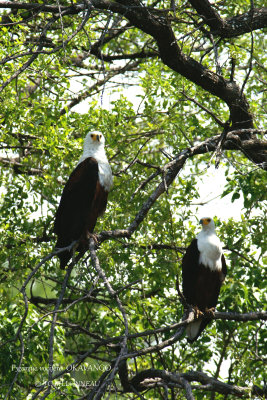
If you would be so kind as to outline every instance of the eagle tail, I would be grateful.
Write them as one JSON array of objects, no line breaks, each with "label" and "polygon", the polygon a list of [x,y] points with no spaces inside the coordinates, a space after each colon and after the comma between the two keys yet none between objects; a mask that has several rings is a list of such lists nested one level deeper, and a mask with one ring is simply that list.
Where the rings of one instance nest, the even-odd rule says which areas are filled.
[{"label": "eagle tail", "polygon": [[194,321],[196,322],[192,322],[186,326],[186,332],[188,339],[189,342],[194,342],[198,336],[198,334],[200,329],[201,321]]},{"label": "eagle tail", "polygon": [[204,320],[200,320],[192,322],[191,323],[187,325],[186,330],[187,338],[188,342],[192,343],[196,340],[198,339],[198,338],[209,322],[210,321],[206,319]]},{"label": "eagle tail", "polygon": [[67,251],[65,251],[63,252],[58,254],[58,258],[60,259],[60,268],[64,270],[66,266],[71,258],[72,257],[71,252]]}]

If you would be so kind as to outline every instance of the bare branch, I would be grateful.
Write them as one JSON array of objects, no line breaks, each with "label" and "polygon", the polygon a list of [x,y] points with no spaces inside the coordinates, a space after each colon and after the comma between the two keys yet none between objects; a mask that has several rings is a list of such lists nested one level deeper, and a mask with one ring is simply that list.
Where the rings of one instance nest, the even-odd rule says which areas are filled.
[{"label": "bare branch", "polygon": [[34,168],[30,168],[27,166],[23,164],[18,161],[20,159],[16,158],[12,158],[0,157],[0,164],[1,162],[3,166],[8,167],[12,167],[15,173],[19,174],[34,175],[42,176],[43,175],[43,171],[42,169]]},{"label": "bare branch", "polygon": [[121,342],[120,347],[119,355],[114,363],[113,369],[109,376],[97,389],[95,399],[99,399],[105,391],[110,382],[114,379],[115,374],[118,368],[124,354],[127,353],[127,338],[129,334],[128,322],[126,312],[117,294],[112,287],[108,281],[103,270],[101,269],[100,264],[95,251],[95,242],[91,237],[89,246],[91,257],[92,262],[97,272],[103,281],[110,295],[115,298],[119,309],[123,317],[123,321],[125,330],[125,333]]},{"label": "bare branch", "polygon": [[[56,304],[53,312],[53,316],[51,324],[49,342],[49,360],[48,381],[51,382],[53,378],[54,353],[54,339],[56,324],[58,311],[63,299],[71,272],[73,268],[73,263],[71,263],[68,267],[62,284],[60,293]],[[50,394],[51,390],[51,385],[47,385],[49,386],[44,394],[43,399],[45,398]]]},{"label": "bare branch", "polygon": [[[263,389],[253,386],[252,388],[246,387],[245,388],[234,385],[227,384],[214,378],[210,377],[205,373],[197,371],[193,371],[185,373],[172,373],[164,370],[148,369],[149,370],[144,370],[137,374],[131,379],[130,384],[139,392],[146,390],[148,388],[156,387],[160,382],[170,387],[173,385],[177,387],[182,387],[186,386],[188,399],[193,399],[191,390],[185,382],[200,382],[202,385],[198,387],[202,390],[226,394],[231,394],[240,397],[248,396],[249,391],[255,394],[261,389],[261,393],[267,393],[267,388]],[[196,385],[194,389],[198,388]]]},{"label": "bare branch", "polygon": [[[36,3],[28,3],[8,1],[1,0],[0,3],[0,8],[2,8],[14,10],[27,10],[35,12],[38,11],[48,12],[58,14],[58,6],[56,5],[48,5]],[[84,10],[85,9],[85,5],[81,3],[82,4],[73,4],[70,6],[61,6],[61,10],[70,14],[76,14]]]},{"label": "bare branch", "polygon": [[216,312],[214,318],[215,319],[229,320],[240,321],[244,321],[244,322],[248,321],[263,320],[267,320],[267,312],[260,311],[258,312],[254,312],[242,314],[231,312],[223,313],[225,312]]},{"label": "bare branch", "polygon": [[75,98],[65,107],[61,110],[60,114],[63,115],[69,110],[71,109],[91,95],[96,89],[103,86],[104,85],[113,78],[118,75],[124,73],[124,72],[133,70],[140,64],[141,60],[139,60],[132,63],[127,63],[124,67],[115,69],[105,76],[103,79],[99,80],[88,89],[84,92],[80,94]]},{"label": "bare branch", "polygon": [[[3,91],[6,86],[16,78],[30,66],[38,56],[42,50],[45,44],[44,40],[48,31],[51,26],[56,20],[61,18],[63,12],[57,15],[49,20],[42,32],[39,39],[39,44],[37,48],[36,52],[32,51],[30,53],[32,55],[27,62],[22,65],[18,70],[14,72],[12,76],[4,82],[4,83],[0,88],[0,92]],[[50,53],[55,52],[64,47],[67,43],[71,41],[84,26],[88,20],[90,16],[91,12],[91,7],[88,6],[87,11],[81,23],[75,31],[64,41],[63,41],[61,45],[51,51]],[[67,12],[65,10],[64,14]],[[0,5],[1,7],[1,2]]]},{"label": "bare branch", "polygon": [[194,396],[193,395],[191,386],[187,380],[183,378],[179,379],[181,380],[181,385],[184,387],[185,391],[186,399],[189,400],[194,400]]},{"label": "bare branch", "polygon": [[204,105],[200,103],[196,100],[190,97],[183,91],[182,93],[185,98],[193,102],[199,107],[210,115],[220,126],[224,127],[224,122],[219,119],[211,110],[207,109]]},{"label": "bare branch", "polygon": [[264,7],[251,10],[243,14],[232,17],[233,18],[225,19],[221,18],[221,17],[208,0],[203,0],[200,2],[197,0],[189,0],[190,4],[195,8],[199,15],[203,17],[205,22],[208,24],[212,31],[213,35],[219,36],[223,38],[229,38],[239,36],[267,26],[267,8]]},{"label": "bare branch", "polygon": [[[169,187],[185,163],[187,159],[199,154],[204,154],[208,152],[215,151],[218,143],[222,135],[217,135],[183,151],[174,158],[174,160],[165,165],[164,168],[167,172],[165,181],[168,188]],[[140,209],[131,225],[126,229],[118,229],[114,231],[103,231],[98,236],[98,240],[100,243],[111,238],[130,237],[144,219],[151,208],[160,195],[165,192],[165,185],[163,180],[157,187]],[[249,131],[251,133],[263,133],[264,131],[252,129],[243,129],[228,132],[223,145],[223,149],[231,149],[229,150],[237,149],[246,152],[246,156],[251,149],[259,148],[263,150],[267,149],[267,141],[257,139],[253,139],[245,141],[240,141],[240,136]],[[267,169],[267,161],[266,164],[261,165],[261,168]],[[158,175],[160,172],[154,173]]]}]

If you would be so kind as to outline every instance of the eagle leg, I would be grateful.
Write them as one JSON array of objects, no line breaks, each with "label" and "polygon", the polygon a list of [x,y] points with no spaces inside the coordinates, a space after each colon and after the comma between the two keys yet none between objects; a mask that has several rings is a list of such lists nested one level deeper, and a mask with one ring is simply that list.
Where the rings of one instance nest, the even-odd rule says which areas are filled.
[{"label": "eagle leg", "polygon": [[97,235],[89,232],[87,230],[86,234],[86,238],[89,240],[91,238],[92,238],[97,246],[98,242]]},{"label": "eagle leg", "polygon": [[206,306],[205,310],[205,314],[209,317],[210,317],[214,318],[215,316],[215,307],[212,307],[208,309]]},{"label": "eagle leg", "polygon": [[199,310],[201,309],[198,308],[198,306],[194,306],[193,308],[194,312],[196,318],[198,318],[202,316],[203,316],[203,312]]}]

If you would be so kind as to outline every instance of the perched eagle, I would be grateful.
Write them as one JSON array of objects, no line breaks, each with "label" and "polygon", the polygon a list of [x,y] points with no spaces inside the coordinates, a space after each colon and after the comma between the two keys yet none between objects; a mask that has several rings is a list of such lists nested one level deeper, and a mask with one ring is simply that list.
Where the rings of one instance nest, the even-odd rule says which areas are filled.
[{"label": "perched eagle", "polygon": [[[222,250],[222,246],[219,239],[216,235],[215,230],[215,225],[213,219],[209,218],[203,218],[199,221],[202,226],[202,230],[192,242],[187,249],[182,261],[183,294],[187,303],[194,307],[198,315],[205,313],[213,313],[217,303],[221,286],[225,278],[227,271],[225,260]],[[194,342],[199,336],[209,322],[209,319],[205,318],[191,323],[187,326],[186,331],[189,342]]]},{"label": "perched eagle", "polygon": [[[57,236],[56,248],[61,248],[69,246],[75,241],[79,241],[77,249],[80,252],[85,251],[87,242],[94,229],[98,217],[104,213],[107,203],[107,197],[112,185],[113,179],[111,169],[107,159],[104,147],[105,140],[102,133],[96,131],[88,133],[84,141],[83,153],[76,167],[71,174],[64,188],[60,202],[55,218],[54,231]],[[60,268],[64,269],[72,256],[72,249],[57,254],[60,260]]]}]

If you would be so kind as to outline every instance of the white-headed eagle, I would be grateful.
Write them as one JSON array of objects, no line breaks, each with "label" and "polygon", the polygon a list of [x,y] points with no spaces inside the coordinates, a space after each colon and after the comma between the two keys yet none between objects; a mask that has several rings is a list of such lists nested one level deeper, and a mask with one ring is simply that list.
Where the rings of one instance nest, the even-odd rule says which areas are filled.
[{"label": "white-headed eagle", "polygon": [[[207,217],[201,219],[202,230],[192,242],[187,249],[182,261],[183,293],[186,301],[189,305],[193,306],[197,313],[212,313],[215,309],[218,299],[221,286],[225,278],[227,271],[225,259],[222,250],[222,246],[220,241],[215,232],[215,225],[213,219]],[[205,317],[198,320],[187,325],[186,330],[189,342],[194,342],[205,328],[210,320]]]},{"label": "white-headed eagle", "polygon": [[[71,174],[64,188],[60,202],[55,218],[54,231],[57,236],[56,248],[63,248],[71,245],[74,241],[78,241],[77,251],[84,252],[89,238],[93,231],[98,217],[103,214],[106,208],[108,195],[112,185],[113,179],[111,169],[104,149],[105,139],[102,133],[95,131],[87,134],[84,142],[83,153],[76,167]],[[71,258],[73,253],[70,249],[57,254],[60,260],[60,268],[63,270]]]}]

